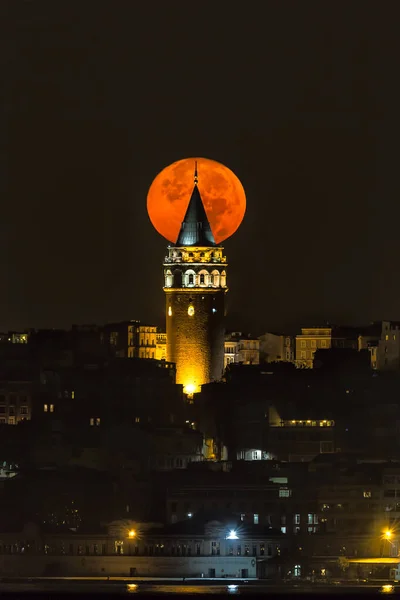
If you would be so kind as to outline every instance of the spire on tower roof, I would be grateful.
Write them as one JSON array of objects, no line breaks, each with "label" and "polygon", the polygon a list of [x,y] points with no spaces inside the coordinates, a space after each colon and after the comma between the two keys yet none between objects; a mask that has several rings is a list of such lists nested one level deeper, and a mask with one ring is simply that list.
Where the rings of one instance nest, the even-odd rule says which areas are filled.
[{"label": "spire on tower roof", "polygon": [[176,245],[181,246],[215,246],[216,244],[206,213],[198,187],[198,180],[197,161],[195,161],[194,180],[194,186],[187,210],[177,239]]}]

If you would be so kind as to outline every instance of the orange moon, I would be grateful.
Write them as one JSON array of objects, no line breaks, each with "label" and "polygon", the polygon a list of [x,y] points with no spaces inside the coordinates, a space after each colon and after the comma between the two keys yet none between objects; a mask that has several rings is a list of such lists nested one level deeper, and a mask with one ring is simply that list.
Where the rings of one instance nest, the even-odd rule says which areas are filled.
[{"label": "orange moon", "polygon": [[155,229],[170,242],[175,243],[178,237],[182,222],[186,212],[194,186],[194,175],[195,161],[197,161],[198,177],[198,187],[215,240],[217,244],[228,238],[237,230],[243,219],[246,208],[246,196],[241,182],[231,170],[221,163],[205,158],[186,158],[173,163],[165,168],[156,176],[151,185],[147,197],[147,208],[149,217]]}]

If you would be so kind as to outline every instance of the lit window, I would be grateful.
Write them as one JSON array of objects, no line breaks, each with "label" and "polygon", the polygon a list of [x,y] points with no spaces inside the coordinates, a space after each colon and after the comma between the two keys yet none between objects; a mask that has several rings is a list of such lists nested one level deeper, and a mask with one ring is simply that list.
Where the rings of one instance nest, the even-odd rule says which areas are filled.
[{"label": "lit window", "polygon": [[280,488],[279,491],[279,496],[280,498],[291,497],[291,490],[287,488]]},{"label": "lit window", "polygon": [[140,417],[135,417],[135,423],[140,423]]},{"label": "lit window", "polygon": [[189,305],[188,310],[188,314],[189,316],[193,316],[195,311],[194,312],[194,308],[193,305]]},{"label": "lit window", "polygon": [[316,533],[316,527],[310,527],[310,525],[307,529],[307,531],[310,535],[312,533]]},{"label": "lit window", "polygon": [[254,524],[259,524],[259,514],[255,513],[254,512],[253,519]]},{"label": "lit window", "polygon": [[100,418],[96,418],[95,421],[96,426],[99,426],[100,424]]},{"label": "lit window", "polygon": [[243,522],[245,519],[246,515],[245,513],[241,513],[240,518],[241,521]]},{"label": "lit window", "polygon": [[294,523],[297,525],[301,524],[300,523],[300,514],[295,514],[294,517]]},{"label": "lit window", "polygon": [[385,340],[388,341],[389,340],[389,336],[387,333],[385,336]]},{"label": "lit window", "polygon": [[94,418],[90,418],[90,426],[93,426],[94,424]]},{"label": "lit window", "polygon": [[50,412],[54,412],[54,405],[52,404],[50,404],[50,408],[49,406],[50,410]]},{"label": "lit window", "polygon": [[123,541],[115,541],[114,543],[115,553],[119,555],[123,555]]},{"label": "lit window", "polygon": [[168,316],[172,316],[172,308],[173,307],[169,306],[168,311]]},{"label": "lit window", "polygon": [[372,496],[372,492],[370,491],[364,491],[363,493],[363,497],[366,498],[371,498]]},{"label": "lit window", "polygon": [[281,528],[281,532],[282,534],[286,534],[286,528],[287,530],[286,526],[282,526]]},{"label": "lit window", "polygon": [[44,408],[43,406],[44,412],[48,412],[48,405],[46,404],[44,404]]},{"label": "lit window", "polygon": [[74,399],[75,398],[75,394],[74,391],[71,391],[71,399]]}]

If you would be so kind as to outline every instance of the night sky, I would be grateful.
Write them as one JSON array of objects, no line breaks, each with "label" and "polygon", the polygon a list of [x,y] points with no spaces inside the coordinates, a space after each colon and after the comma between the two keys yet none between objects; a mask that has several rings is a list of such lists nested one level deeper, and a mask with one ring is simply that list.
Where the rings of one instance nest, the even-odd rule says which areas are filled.
[{"label": "night sky", "polygon": [[167,243],[151,226],[146,210],[146,193],[154,176],[167,164],[188,156],[204,156],[223,162],[238,175],[247,193],[247,214],[238,232],[225,243],[229,263],[228,328],[263,333],[323,322],[362,323],[386,318],[400,320],[399,157],[400,138],[399,55],[397,3],[276,1],[231,3],[224,1],[47,1],[3,0],[0,5],[1,116],[0,227],[1,294],[0,328],[4,330],[135,319],[163,325],[162,263]]}]

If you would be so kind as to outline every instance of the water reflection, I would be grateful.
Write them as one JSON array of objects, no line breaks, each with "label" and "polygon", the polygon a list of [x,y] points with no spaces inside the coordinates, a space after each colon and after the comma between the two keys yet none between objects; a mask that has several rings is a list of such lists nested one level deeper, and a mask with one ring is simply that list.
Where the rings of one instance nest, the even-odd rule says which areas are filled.
[{"label": "water reflection", "polygon": [[215,594],[238,593],[238,585],[216,585],[212,586],[200,585],[176,585],[138,584],[127,584],[127,590],[129,593],[152,594]]},{"label": "water reflection", "polygon": [[386,585],[383,585],[381,588],[381,593],[393,593],[394,591],[394,586],[390,584]]}]

